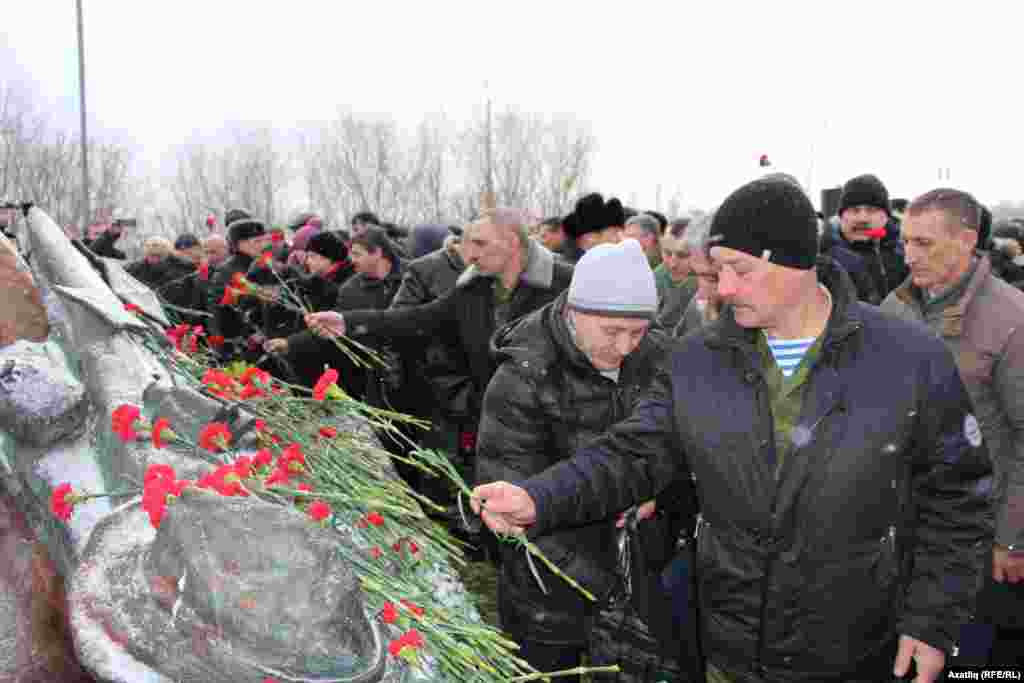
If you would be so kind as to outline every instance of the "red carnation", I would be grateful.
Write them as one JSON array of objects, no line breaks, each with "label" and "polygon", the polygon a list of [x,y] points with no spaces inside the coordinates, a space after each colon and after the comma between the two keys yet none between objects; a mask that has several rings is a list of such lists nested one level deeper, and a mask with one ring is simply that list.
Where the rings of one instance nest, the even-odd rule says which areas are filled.
[{"label": "red carnation", "polygon": [[383,609],[381,615],[383,621],[388,624],[392,624],[396,622],[398,615],[397,607],[391,602],[389,601],[384,603]]},{"label": "red carnation", "polygon": [[253,466],[257,468],[261,468],[272,465],[273,460],[273,455],[269,449],[260,449],[253,458]]},{"label": "red carnation", "polygon": [[271,235],[271,241],[276,244],[283,242],[284,238],[284,234],[280,232],[273,232]]},{"label": "red carnation", "polygon": [[212,422],[204,426],[199,436],[199,443],[202,448],[215,453],[228,449],[232,436],[228,427],[225,423],[217,422]]},{"label": "red carnation", "polygon": [[243,373],[240,378],[241,383],[249,385],[259,385],[264,386],[269,385],[271,381],[271,377],[270,373],[262,369],[255,367],[248,367]]},{"label": "red carnation", "polygon": [[370,524],[374,526],[382,526],[385,521],[383,517],[380,513],[376,512],[370,512],[366,517],[366,521]]},{"label": "red carnation", "polygon": [[70,483],[65,482],[56,487],[52,492],[50,506],[51,511],[55,516],[64,521],[69,521],[75,505],[77,501],[74,492]]},{"label": "red carnation", "polygon": [[170,466],[161,464],[153,464],[148,467],[144,477],[144,484],[142,500],[142,507],[149,515],[151,523],[154,528],[158,528],[162,520],[168,501],[180,496],[185,487],[192,483],[187,480],[176,480],[174,470]]},{"label": "red carnation", "polygon": [[218,467],[213,473],[205,475],[197,484],[198,488],[212,489],[221,495],[228,497],[237,496],[245,497],[249,495],[242,485],[239,470],[233,464],[226,464]]},{"label": "red carnation", "polygon": [[170,429],[170,423],[168,419],[164,418],[158,418],[154,424],[152,432],[152,441],[155,448],[161,448],[165,445],[164,438],[170,441],[174,440],[176,437],[175,433]]},{"label": "red carnation", "polygon": [[225,338],[221,335],[212,335],[207,338],[208,345],[212,348],[222,348],[225,342]]},{"label": "red carnation", "polygon": [[234,305],[238,303],[239,293],[237,290],[231,287],[227,287],[225,290],[222,298],[219,302],[220,305],[229,306]]},{"label": "red carnation", "polygon": [[200,265],[198,271],[200,280],[206,281],[209,279],[210,265],[208,261],[204,260]]},{"label": "red carnation", "polygon": [[266,251],[258,258],[256,263],[258,267],[262,268],[266,268],[270,267],[273,260],[273,253],[270,251]]},{"label": "red carnation", "polygon": [[142,310],[137,304],[131,303],[125,303],[124,306],[124,311],[136,314],[141,314]]},{"label": "red carnation", "polygon": [[320,436],[330,439],[336,437],[338,432],[336,428],[329,426],[324,426],[319,428],[319,432]]},{"label": "red carnation", "polygon": [[208,228],[213,228],[216,224],[216,219],[214,215],[208,215],[206,219],[206,224]]},{"label": "red carnation", "polygon": [[322,521],[329,517],[332,513],[330,505],[319,500],[313,502],[308,509],[308,513],[311,518],[317,521]]},{"label": "red carnation", "polygon": [[375,559],[379,559],[382,555],[381,549],[377,546],[373,546],[370,550],[371,556]]},{"label": "red carnation", "polygon": [[254,463],[253,458],[244,455],[237,458],[234,463],[235,472],[243,479],[252,477],[252,470]]},{"label": "red carnation", "polygon": [[864,234],[871,239],[883,239],[887,234],[886,229],[883,225],[883,227],[877,227],[864,231]]},{"label": "red carnation", "polygon": [[249,385],[243,386],[240,396],[240,400],[246,400],[254,398],[260,398],[266,395],[265,391],[255,386]]},{"label": "red carnation", "polygon": [[124,404],[113,410],[111,421],[113,431],[125,442],[135,441],[138,437],[136,427],[140,420],[141,412],[138,407],[130,404]]},{"label": "red carnation", "polygon": [[277,461],[277,468],[284,470],[290,473],[304,473],[306,460],[299,444],[293,443],[284,449]]},{"label": "red carnation", "polygon": [[402,656],[404,650],[408,648],[413,652],[418,649],[423,647],[424,642],[419,632],[414,629],[410,629],[398,639],[394,640],[389,643],[389,652],[394,656]]},{"label": "red carnation", "polygon": [[265,487],[269,488],[277,484],[281,484],[284,485],[288,483],[290,479],[290,474],[287,470],[279,468],[275,468],[271,474],[264,482]]},{"label": "red carnation", "polygon": [[333,388],[337,392],[337,382],[339,378],[339,373],[332,368],[328,368],[317,381],[314,387],[313,394],[314,399],[318,401],[323,401],[327,398],[329,393],[334,394],[331,390]]}]

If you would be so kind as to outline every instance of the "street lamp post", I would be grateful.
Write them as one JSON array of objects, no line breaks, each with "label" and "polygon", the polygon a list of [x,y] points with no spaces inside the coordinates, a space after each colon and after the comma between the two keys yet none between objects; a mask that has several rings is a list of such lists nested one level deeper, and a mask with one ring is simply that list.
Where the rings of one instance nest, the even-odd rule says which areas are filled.
[{"label": "street lamp post", "polygon": [[77,24],[79,71],[80,101],[81,150],[82,170],[82,234],[86,235],[90,221],[90,197],[88,163],[88,150],[85,81],[84,36],[82,0],[76,0],[77,14]]}]

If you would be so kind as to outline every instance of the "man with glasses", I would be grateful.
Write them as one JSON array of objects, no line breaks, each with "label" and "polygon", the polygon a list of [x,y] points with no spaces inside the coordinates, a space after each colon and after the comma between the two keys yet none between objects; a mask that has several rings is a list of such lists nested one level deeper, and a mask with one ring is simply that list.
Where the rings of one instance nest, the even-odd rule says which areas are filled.
[{"label": "man with glasses", "polygon": [[996,512],[996,542],[992,551],[992,569],[982,596],[980,620],[995,626],[998,634],[991,664],[1019,664],[1023,662],[1021,643],[1024,638],[1024,293],[995,276],[988,253],[976,251],[984,210],[970,194],[954,189],[935,189],[915,199],[906,209],[902,235],[910,277],[882,303],[883,310],[924,324],[951,349],[972,400],[977,421],[972,427],[987,440],[995,474],[992,494]]}]

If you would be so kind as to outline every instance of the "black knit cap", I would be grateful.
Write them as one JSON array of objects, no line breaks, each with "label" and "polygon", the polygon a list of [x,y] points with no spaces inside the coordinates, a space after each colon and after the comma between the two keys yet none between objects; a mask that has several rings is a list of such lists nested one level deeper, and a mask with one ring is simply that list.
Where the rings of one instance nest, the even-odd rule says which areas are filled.
[{"label": "black knit cap", "polygon": [[232,247],[236,246],[239,242],[266,234],[266,228],[262,221],[250,218],[239,218],[229,224],[227,239],[229,243]]},{"label": "black knit cap", "polygon": [[709,239],[710,246],[727,247],[759,257],[767,257],[770,262],[782,266],[806,270],[814,267],[818,251],[818,237],[816,213],[810,200],[797,184],[780,177],[765,177],[753,181],[737,189],[726,199],[715,213],[710,230]]},{"label": "black knit cap", "polygon": [[864,174],[851,179],[843,186],[838,211],[839,216],[846,209],[858,206],[868,206],[882,209],[891,214],[891,210],[888,191],[884,185],[874,174]]},{"label": "black knit cap", "polygon": [[228,228],[234,222],[239,220],[252,218],[251,214],[246,210],[234,208],[226,211],[224,223]]},{"label": "black knit cap", "polygon": [[319,232],[311,237],[307,243],[306,248],[307,252],[315,253],[333,262],[344,261],[348,259],[348,250],[342,240],[332,232]]},{"label": "black knit cap", "polygon": [[613,226],[622,226],[626,221],[625,212],[621,203],[617,198],[611,198],[606,202],[600,193],[592,193],[581,198],[577,201],[573,212],[563,219],[563,229],[570,237],[577,238],[588,233],[599,232]]}]

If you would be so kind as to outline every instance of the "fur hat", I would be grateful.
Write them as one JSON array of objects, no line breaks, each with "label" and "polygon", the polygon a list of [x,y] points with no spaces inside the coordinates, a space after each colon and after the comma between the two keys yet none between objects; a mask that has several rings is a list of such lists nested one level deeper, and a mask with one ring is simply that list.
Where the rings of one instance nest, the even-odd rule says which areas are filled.
[{"label": "fur hat", "polygon": [[573,211],[563,221],[563,228],[568,235],[574,238],[578,238],[587,233],[603,231],[609,227],[624,225],[626,218],[625,212],[621,203],[617,198],[611,198],[606,202],[600,193],[592,193],[581,198],[577,201]]},{"label": "fur hat", "polygon": [[348,259],[348,250],[344,243],[334,233],[321,231],[313,235],[308,241],[306,245],[306,251],[310,253],[314,253],[324,257],[333,262],[344,261]]},{"label": "fur hat", "polygon": [[236,246],[241,241],[266,234],[266,227],[261,221],[250,218],[239,218],[229,224],[227,239],[232,248]]}]

